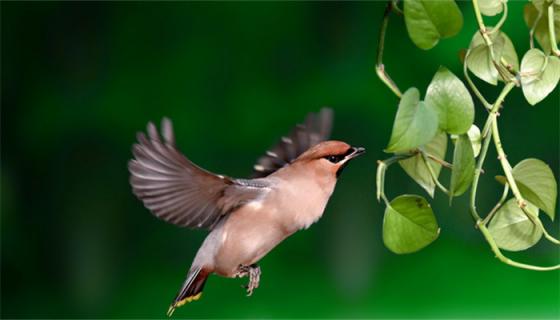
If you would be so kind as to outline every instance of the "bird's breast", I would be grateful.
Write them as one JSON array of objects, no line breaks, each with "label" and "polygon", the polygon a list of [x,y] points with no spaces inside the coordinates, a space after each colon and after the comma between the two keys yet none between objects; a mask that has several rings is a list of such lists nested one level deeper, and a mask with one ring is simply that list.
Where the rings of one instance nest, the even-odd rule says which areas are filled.
[{"label": "bird's breast", "polygon": [[276,217],[283,226],[292,233],[300,229],[305,229],[318,220],[322,215],[335,185],[326,188],[320,186],[314,181],[307,179],[293,180],[287,181],[280,186],[277,190],[270,195],[270,201],[277,204]]},{"label": "bird's breast", "polygon": [[330,189],[321,188],[316,184],[304,181],[280,181],[260,198],[244,205],[231,214],[224,223],[220,231],[220,245],[216,255],[216,273],[226,276],[234,276],[239,265],[249,265],[257,262],[265,255],[287,237],[300,229],[307,228],[321,217],[334,187]]}]

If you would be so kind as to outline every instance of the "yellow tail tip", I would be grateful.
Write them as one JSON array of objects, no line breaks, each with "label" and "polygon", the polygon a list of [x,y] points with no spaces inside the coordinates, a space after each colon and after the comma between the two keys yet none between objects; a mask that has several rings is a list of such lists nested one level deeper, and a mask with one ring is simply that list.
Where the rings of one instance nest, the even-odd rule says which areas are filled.
[{"label": "yellow tail tip", "polygon": [[167,316],[170,317],[171,317],[175,310],[175,309],[193,301],[199,300],[203,292],[199,292],[199,293],[193,296],[190,296],[185,298],[170,305],[170,306],[167,312]]}]

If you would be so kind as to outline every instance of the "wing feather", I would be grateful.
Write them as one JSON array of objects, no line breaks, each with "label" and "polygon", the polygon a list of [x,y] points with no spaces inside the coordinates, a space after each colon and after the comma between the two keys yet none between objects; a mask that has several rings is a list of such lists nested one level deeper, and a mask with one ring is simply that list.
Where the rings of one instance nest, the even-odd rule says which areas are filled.
[{"label": "wing feather", "polygon": [[333,113],[332,109],[328,108],[322,108],[318,114],[310,113],[303,124],[298,124],[290,133],[287,137],[282,137],[281,141],[279,142],[257,161],[254,168],[253,178],[265,177],[290,163],[311,147],[327,139],[330,135],[332,127]]},{"label": "wing feather", "polygon": [[223,217],[236,208],[261,196],[268,186],[265,182],[247,183],[247,180],[235,179],[214,174],[195,165],[177,150],[175,146],[175,138],[171,121],[164,117],[161,126],[161,137],[156,127],[151,121],[147,126],[147,137],[143,132],[137,135],[138,143],[134,145],[132,150],[134,158],[129,162],[130,182],[134,193],[155,216],[163,220],[183,227],[211,229]]}]

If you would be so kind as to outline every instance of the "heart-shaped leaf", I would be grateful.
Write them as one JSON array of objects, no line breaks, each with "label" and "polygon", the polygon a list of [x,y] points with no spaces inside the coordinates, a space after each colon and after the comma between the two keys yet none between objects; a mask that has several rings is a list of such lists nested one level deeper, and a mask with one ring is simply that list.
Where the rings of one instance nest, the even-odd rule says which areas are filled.
[{"label": "heart-shaped leaf", "polygon": [[560,78],[560,59],[554,56],[546,56],[543,52],[538,49],[530,49],[523,57],[521,65],[521,82],[524,95],[529,103],[533,105],[543,100],[556,86]]},{"label": "heart-shaped leaf", "polygon": [[422,197],[415,195],[403,195],[394,199],[386,209],[383,224],[383,239],[385,246],[393,252],[399,254],[411,253],[420,250],[434,241],[439,236],[439,228],[433,212],[428,202]]},{"label": "heart-shaped leaf", "polygon": [[478,2],[480,10],[483,15],[490,16],[494,16],[502,12],[503,10],[503,5],[502,0],[479,0]]},{"label": "heart-shaped leaf", "polygon": [[[541,229],[533,223],[519,207],[515,199],[511,198],[496,213],[490,223],[488,228],[497,245],[504,250],[515,251],[521,251],[529,248],[536,244],[541,238],[543,233]],[[527,209],[534,218],[538,220],[538,208],[528,202]]]},{"label": "heart-shaped leaf", "polygon": [[419,100],[420,96],[418,89],[414,88],[409,88],[403,95],[399,104],[389,144],[385,151],[392,153],[402,153],[418,147],[431,141],[437,132],[438,120],[437,115],[433,109],[427,107],[424,102]]},{"label": "heart-shaped leaf", "polygon": [[462,14],[454,0],[404,0],[404,11],[405,21],[408,33],[412,41],[420,48],[426,50],[433,48],[438,43],[440,38],[447,38],[455,35],[461,30],[463,23],[463,18]]},{"label": "heart-shaped leaf", "polygon": [[451,134],[462,134],[467,132],[470,128],[474,120],[474,104],[470,94],[463,82],[445,67],[440,67],[434,76],[427,90],[425,101],[428,105],[433,106],[438,114],[439,126],[440,129]]},{"label": "heart-shaped leaf", "polygon": [[[434,182],[427,166],[421,154],[416,155],[407,159],[399,161],[399,163],[406,173],[428,193],[432,197],[434,196],[435,186],[435,182]],[[447,134],[440,132],[427,144],[422,147],[424,151],[440,159],[444,159],[447,148]],[[431,160],[427,160],[437,178],[441,170],[441,164]]]},{"label": "heart-shaped leaf", "polygon": [[513,176],[523,197],[541,209],[553,220],[554,220],[556,210],[557,184],[553,173],[549,166],[541,160],[535,159],[525,159],[516,165],[513,169]]},{"label": "heart-shaped leaf", "polygon": [[467,133],[459,136],[455,145],[453,160],[453,164],[450,187],[449,191],[451,200],[453,196],[458,196],[465,192],[469,187],[474,176],[475,163],[473,147]]},{"label": "heart-shaped leaf", "polygon": [[[547,6],[545,1],[533,1],[533,3],[527,3],[524,8],[524,19],[528,27],[532,28],[535,22],[537,23],[534,30],[534,36],[541,47],[546,54],[550,54],[551,50],[548,22],[548,13]],[[553,4],[554,12],[554,26],[557,42],[560,41],[560,4]]]},{"label": "heart-shaped leaf", "polygon": [[[479,32],[476,32],[471,41],[470,48],[471,51],[467,57],[467,66],[471,72],[481,79],[496,86],[498,79],[501,79],[497,70],[492,61],[490,49],[485,43]],[[498,62],[502,57],[510,64],[513,70],[517,71],[519,68],[518,58],[513,44],[504,32],[499,31],[490,35],[491,40],[493,44],[492,46],[495,57]]]}]

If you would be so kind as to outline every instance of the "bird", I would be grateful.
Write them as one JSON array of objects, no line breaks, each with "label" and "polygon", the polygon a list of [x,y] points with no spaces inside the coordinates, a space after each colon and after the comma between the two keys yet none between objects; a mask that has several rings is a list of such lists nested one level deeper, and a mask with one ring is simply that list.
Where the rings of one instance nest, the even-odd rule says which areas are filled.
[{"label": "bird", "polygon": [[260,158],[254,166],[253,175],[246,179],[230,177],[210,172],[193,163],[177,149],[171,120],[165,117],[161,120],[161,136],[153,122],[147,124],[147,136],[142,131],[137,134],[137,142],[132,147],[133,159],[129,160],[130,183],[134,194],[154,216],[171,224],[192,229],[205,229],[209,231],[195,257],[183,283],[168,309],[167,315],[171,316],[176,308],[200,298],[204,286],[209,276],[213,274],[229,278],[248,277],[249,281],[245,287],[248,297],[259,287],[261,270],[257,263],[269,252],[296,231],[308,228],[321,217],[342,171],[350,161],[365,152],[365,148],[352,146],[342,141],[329,140],[333,119],[333,111],[329,108],[323,108],[317,113],[309,113],[303,123],[298,125]]}]

